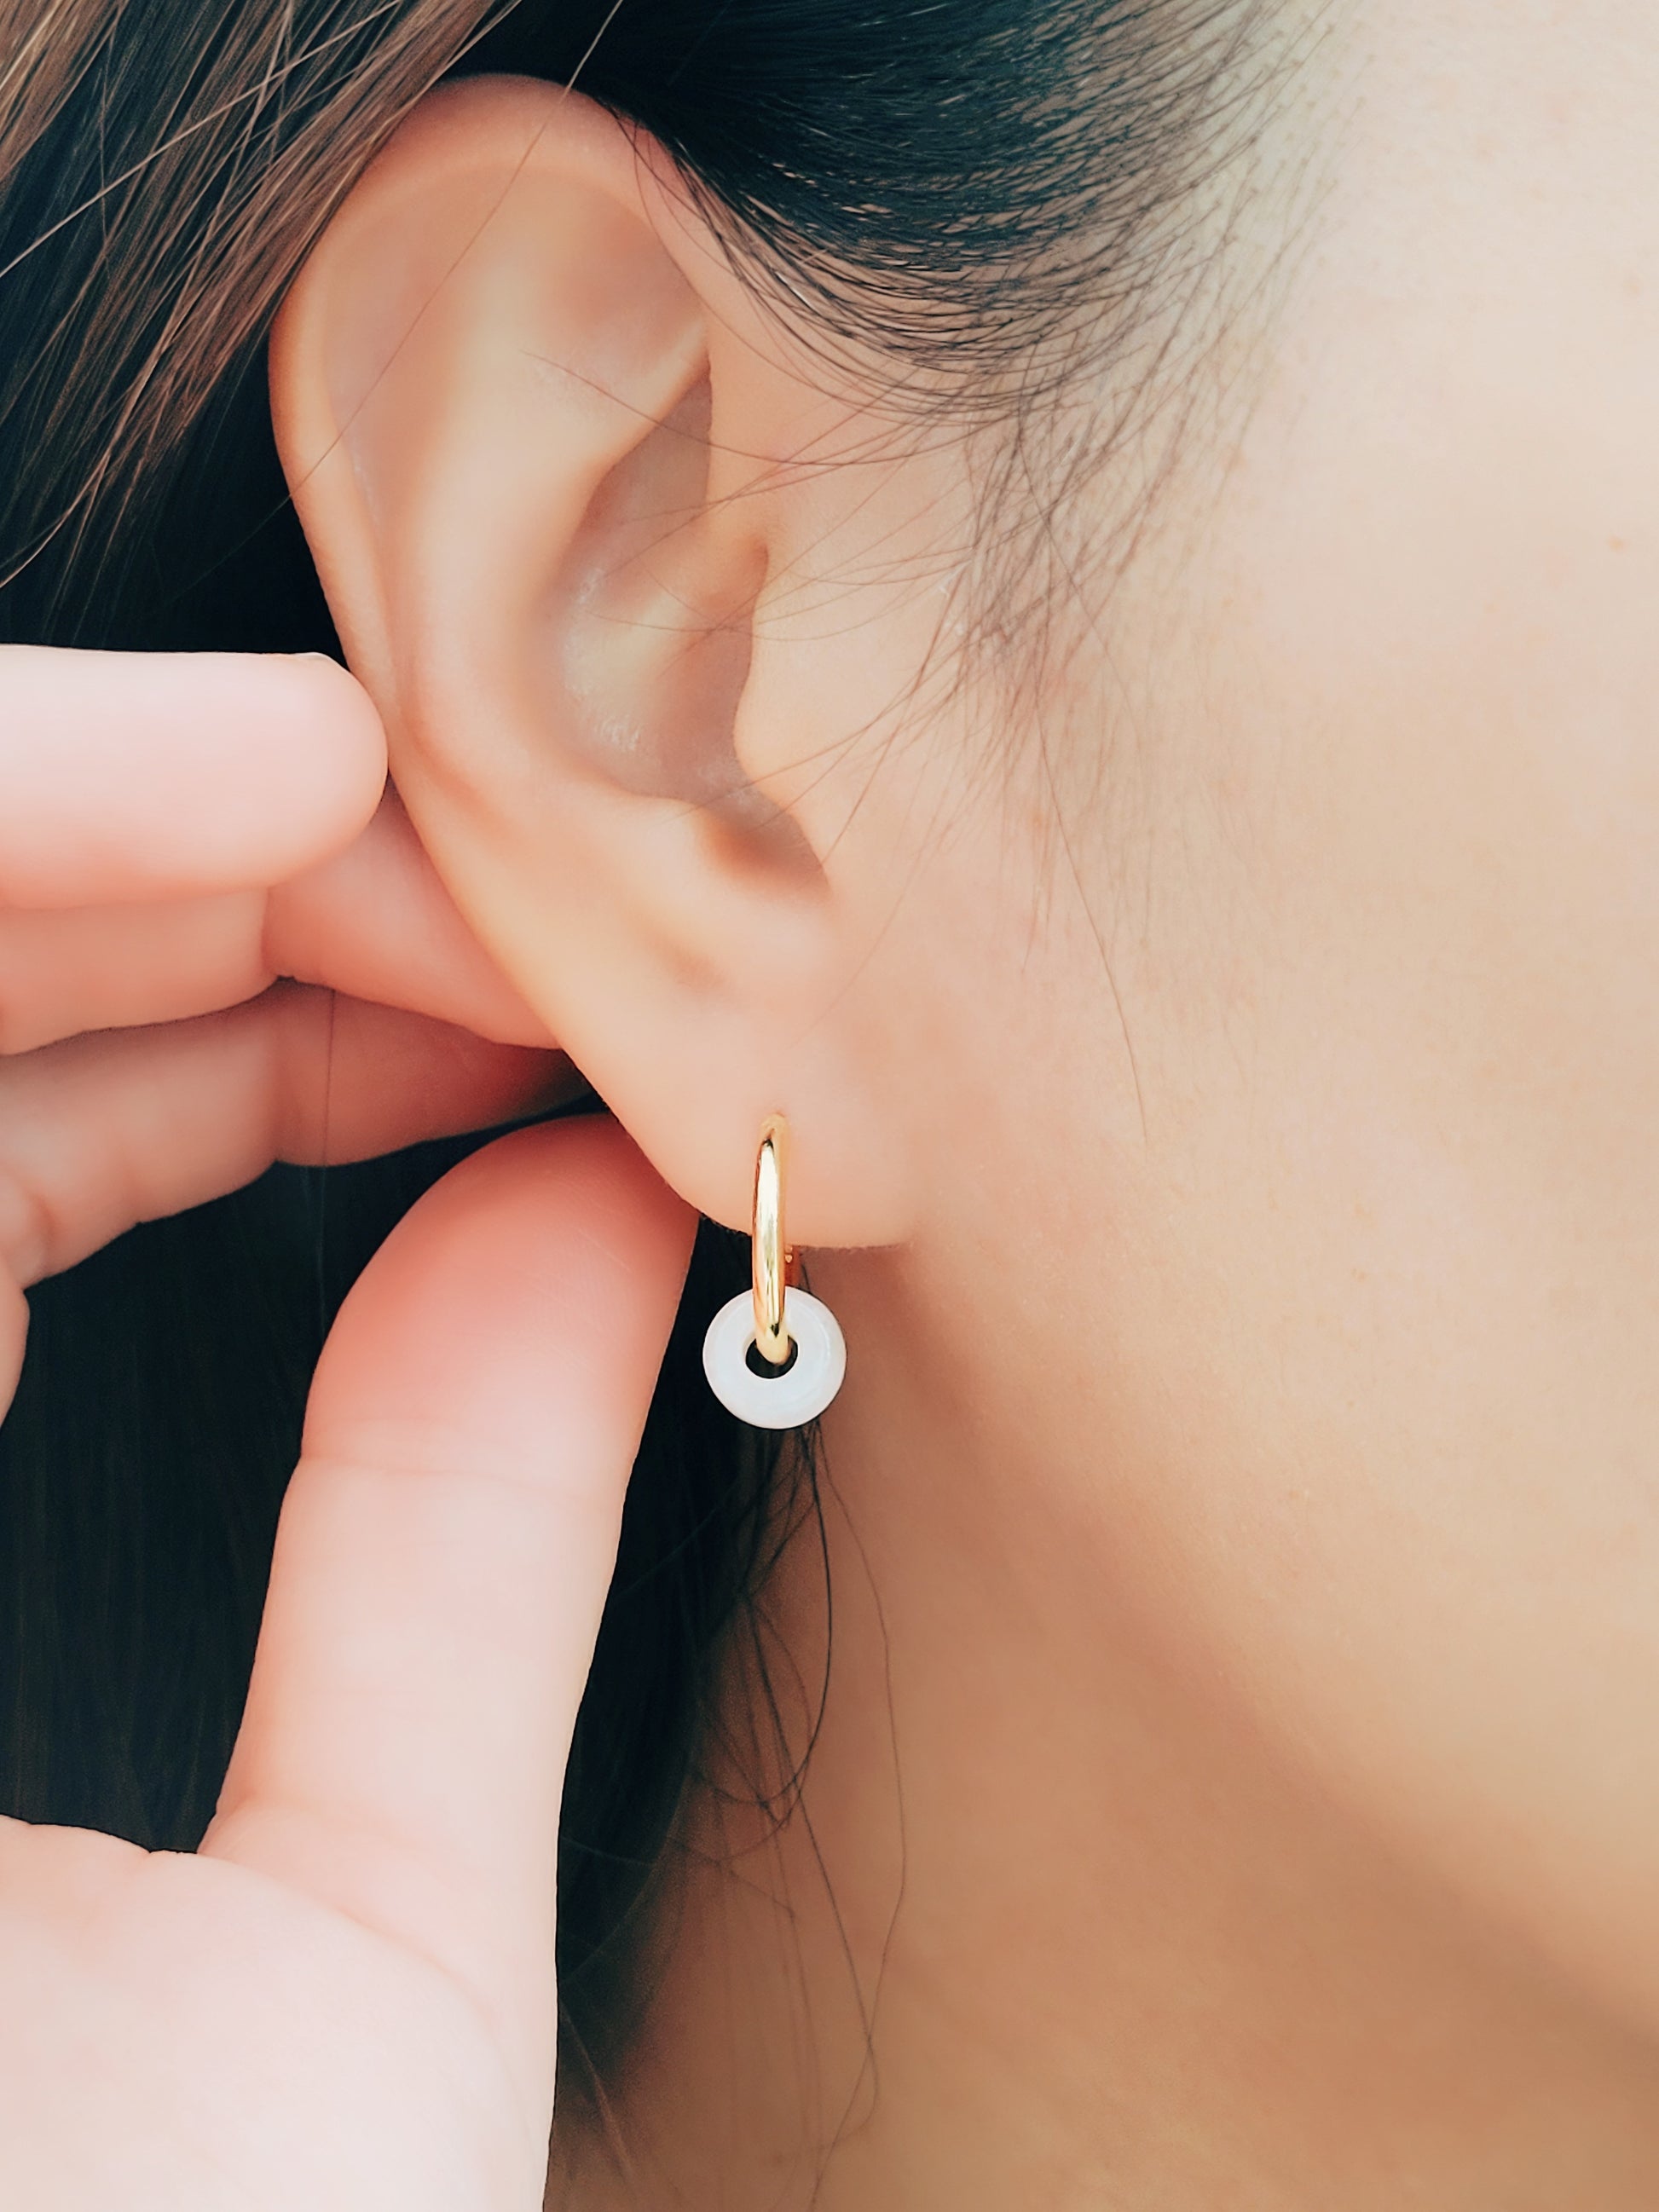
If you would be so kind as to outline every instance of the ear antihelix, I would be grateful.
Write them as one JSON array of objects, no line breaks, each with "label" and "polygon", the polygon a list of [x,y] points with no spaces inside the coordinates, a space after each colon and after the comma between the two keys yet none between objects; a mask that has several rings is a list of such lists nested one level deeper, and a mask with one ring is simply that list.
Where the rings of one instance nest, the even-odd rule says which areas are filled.
[{"label": "ear antihelix", "polygon": [[714,1394],[732,1413],[752,1426],[778,1431],[802,1426],[823,1413],[838,1393],[845,1374],[846,1352],[841,1328],[829,1308],[791,1279],[795,1256],[787,1242],[783,1212],[790,1132],[785,1116],[774,1114],[763,1125],[757,1156],[753,1209],[751,1290],[737,1295],[715,1314],[706,1334],[703,1352],[705,1372]]}]

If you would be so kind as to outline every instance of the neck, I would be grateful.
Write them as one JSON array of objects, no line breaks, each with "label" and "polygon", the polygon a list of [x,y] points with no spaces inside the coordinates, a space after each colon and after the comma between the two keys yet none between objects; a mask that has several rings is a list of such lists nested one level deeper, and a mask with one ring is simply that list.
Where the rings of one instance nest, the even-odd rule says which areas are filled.
[{"label": "neck", "polygon": [[[1155,1642],[1100,1559],[1106,1451],[1068,1518],[1067,1485],[955,1384],[990,1364],[944,1336],[915,1259],[865,1255],[814,1263],[813,1281],[846,1324],[858,1380],[825,1423],[822,1531],[808,1516],[768,1587],[766,1643],[733,1671],[732,1771],[699,1799],[666,1918],[661,1989],[605,2128],[575,2130],[550,2202],[583,2212],[617,2207],[815,2208],[815,2212],[1005,2212],[1009,2205],[1319,2208],[1552,2208],[1570,2200],[1617,2212],[1659,2201],[1654,2057],[1421,1887],[1271,1751],[1223,1684],[1182,1674],[1178,1621]],[[763,1814],[753,1805],[757,1761],[774,1795]]]}]

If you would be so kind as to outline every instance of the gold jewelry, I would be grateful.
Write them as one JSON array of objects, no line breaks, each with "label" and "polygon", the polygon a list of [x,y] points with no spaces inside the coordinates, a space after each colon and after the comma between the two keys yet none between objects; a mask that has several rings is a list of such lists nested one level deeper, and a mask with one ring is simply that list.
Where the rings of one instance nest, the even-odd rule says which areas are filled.
[{"label": "gold jewelry", "polygon": [[774,1114],[763,1124],[755,1170],[750,1291],[732,1296],[714,1315],[704,1336],[703,1364],[712,1390],[730,1412],[753,1426],[776,1430],[797,1428],[816,1419],[836,1396],[844,1376],[847,1353],[839,1324],[823,1303],[792,1282],[794,1255],[787,1242],[784,1213],[789,1149],[789,1127],[781,1114]]},{"label": "gold jewelry", "polygon": [[786,1242],[784,1206],[789,1135],[787,1121],[781,1114],[773,1114],[763,1124],[757,1158],[753,1193],[752,1278],[756,1347],[769,1365],[783,1366],[792,1346],[785,1321],[786,1294],[793,1255]]}]

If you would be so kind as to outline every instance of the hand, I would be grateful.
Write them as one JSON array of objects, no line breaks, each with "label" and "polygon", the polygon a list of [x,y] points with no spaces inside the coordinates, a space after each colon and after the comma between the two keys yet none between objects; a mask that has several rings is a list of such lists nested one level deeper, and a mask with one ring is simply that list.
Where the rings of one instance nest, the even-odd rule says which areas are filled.
[{"label": "hand", "polygon": [[[198,1855],[148,1854],[103,1834],[0,1822],[0,2203],[61,2212],[529,2212],[541,2202],[554,2070],[554,1849],[564,1760],[613,1558],[621,1497],[689,1254],[691,1219],[613,1127],[592,1122],[521,1132],[466,1161],[401,1224],[351,1295],[323,1357],[283,1519],[250,1699],[217,1815]],[[0,1389],[22,1352],[23,1285],[138,1220],[233,1188],[276,1157],[342,1158],[523,1111],[565,1079],[535,1024],[473,945],[387,799],[379,727],[358,689],[331,664],[11,651],[0,665]]]},{"label": "hand", "polygon": [[152,1854],[88,1832],[0,1825],[0,2203],[39,2212],[533,2212],[542,2203],[553,2084],[555,1845],[563,1765],[613,1559],[623,1487],[690,1251],[691,1219],[611,1125],[590,1121],[520,1131],[468,1159],[408,1215],[353,1290],[322,1358],[308,1413],[303,1457],[286,1498],[249,1703],[217,1814],[198,1855]]},{"label": "hand", "polygon": [[0,648],[0,1413],[9,1400],[22,1352],[26,1285],[73,1262],[138,1220],[179,1210],[246,1182],[276,1158],[341,1161],[519,1115],[571,1086],[570,1069],[461,923],[385,784],[384,738],[368,697],[342,668],[321,658],[87,653]]}]

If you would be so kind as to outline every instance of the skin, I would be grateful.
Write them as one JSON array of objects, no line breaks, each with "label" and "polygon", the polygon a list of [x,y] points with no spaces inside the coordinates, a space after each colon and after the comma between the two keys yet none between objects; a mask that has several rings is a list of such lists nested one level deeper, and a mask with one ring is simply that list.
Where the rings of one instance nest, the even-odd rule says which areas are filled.
[{"label": "skin", "polygon": [[[198,1854],[146,1853],[109,1836],[0,1820],[0,1966],[12,2003],[0,2038],[0,2181],[7,2201],[61,2211],[118,2202],[139,2212],[218,2206],[468,2209],[539,2198],[552,2101],[552,1875],[563,1762],[613,1558],[621,1498],[689,1253],[692,1218],[611,1124],[524,1130],[482,1150],[407,1218],[360,1281],[319,1369],[282,1527],[249,1702],[215,1820]],[[368,700],[330,662],[84,655],[7,648],[0,659],[0,993],[13,1049],[0,1057],[0,1387],[8,1401],[24,1346],[24,1287],[133,1224],[234,1188],[276,1158],[339,1160],[533,1111],[569,1089],[569,1068],[467,934],[395,805],[384,802],[385,739]]]},{"label": "skin", "polygon": [[[872,429],[880,363],[833,367],[788,337],[674,198],[664,164],[575,100],[501,82],[441,96],[368,177],[289,301],[273,364],[283,451],[351,657],[387,719],[394,775],[437,868],[483,939],[678,1189],[743,1226],[754,1132],[780,1106],[795,1127],[792,1222],[849,1338],[849,1383],[825,1425],[836,1622],[828,1699],[799,1814],[784,1827],[694,1806],[657,1997],[603,2126],[571,2123],[554,2202],[732,2206],[1647,2205],[1659,2189],[1659,1526],[1652,1512],[1656,1291],[1653,668],[1659,203],[1650,140],[1659,37],[1631,0],[1558,13],[1382,2],[1334,23],[1260,145],[1232,318],[1214,334],[1198,417],[1127,566],[1083,561],[1084,606],[1054,604],[1042,685],[1001,693],[984,668],[927,713],[908,702],[940,623],[971,605],[971,446]],[[825,1630],[811,1558],[771,1594],[779,1639],[810,1682]],[[1115,543],[1134,477],[1108,460],[1071,542]],[[717,803],[741,778],[790,828]]]},{"label": "skin", "polygon": [[[1658,1523],[1653,1512],[1656,1028],[1652,387],[1659,370],[1658,33],[1638,0],[1498,10],[1464,0],[1373,0],[1343,11],[1261,142],[1231,319],[1211,334],[1206,397],[1127,565],[1080,562],[1081,601],[1056,592],[1041,680],[998,690],[995,666],[921,708],[917,672],[972,604],[975,447],[872,418],[882,362],[824,363],[738,279],[673,192],[666,166],[576,98],[489,81],[434,96],[349,200],[289,301],[272,356],[278,441],[352,663],[384,720],[397,788],[440,883],[524,1004],[593,1080],[666,1182],[698,1208],[744,1226],[755,1134],[776,1108],[795,1131],[791,1223],[849,1340],[849,1381],[824,1425],[835,1622],[827,1698],[801,1800],[781,1826],[741,1809],[815,1718],[782,1682],[784,1734],[688,1810],[648,2015],[603,2113],[568,2115],[549,2200],[568,2207],[1067,2208],[1637,2212],[1659,2197]],[[810,1544],[768,1592],[775,1637],[809,1686],[829,1639]],[[430,2093],[412,2054],[391,2101],[328,2115],[369,2163]],[[1119,458],[1065,523],[1075,549],[1117,544],[1137,484]],[[509,1911],[495,1932],[544,1991],[545,1926]],[[524,1814],[495,1775],[480,1802],[511,1857]],[[542,1415],[556,1420],[610,1385],[578,1364]],[[755,1685],[734,1658],[729,1711],[751,1711]]]}]

